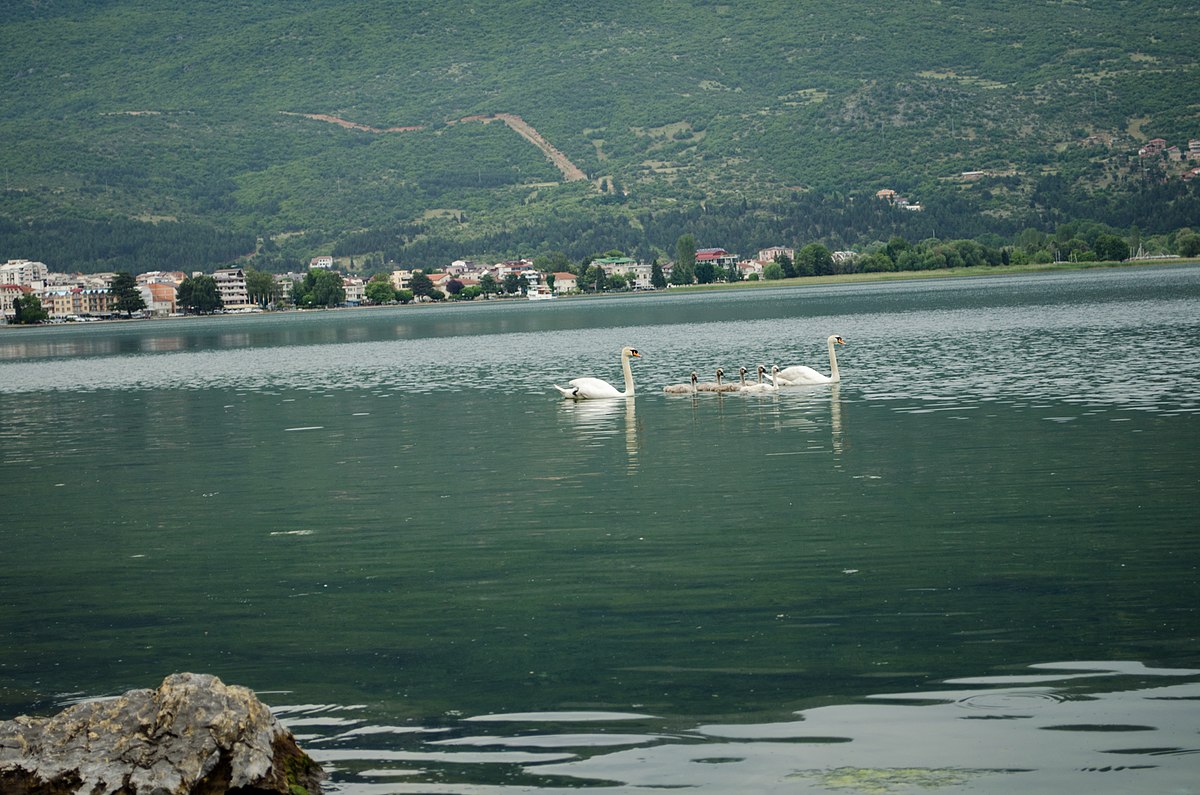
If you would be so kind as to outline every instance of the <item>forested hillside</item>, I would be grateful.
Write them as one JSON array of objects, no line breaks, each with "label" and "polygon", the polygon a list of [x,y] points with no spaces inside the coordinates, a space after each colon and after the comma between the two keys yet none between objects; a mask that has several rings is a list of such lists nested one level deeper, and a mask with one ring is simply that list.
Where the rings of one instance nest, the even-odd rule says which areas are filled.
[{"label": "forested hillside", "polygon": [[[1200,137],[1195,46],[1200,5],[1124,0],[848,0],[837,4],[787,0],[738,4],[691,0],[510,0],[492,5],[456,0],[279,0],[253,3],[147,0],[0,0],[0,169],[0,257],[37,257],[60,268],[102,269],[122,255],[175,267],[242,256],[260,240],[270,266],[324,251],[413,262],[463,256],[514,256],[554,248],[578,257],[600,250],[667,251],[678,234],[738,251],[817,240],[839,248],[884,239],[1015,234],[1080,219],[1160,235],[1200,221],[1195,188],[1179,179],[1187,163],[1138,157],[1138,147],[1157,137],[1183,148]],[[880,188],[893,189],[925,208],[923,213],[864,206]],[[496,114],[522,119],[546,145],[541,149]],[[544,153],[548,146],[584,173],[580,181]],[[80,244],[81,229],[109,247]]]}]

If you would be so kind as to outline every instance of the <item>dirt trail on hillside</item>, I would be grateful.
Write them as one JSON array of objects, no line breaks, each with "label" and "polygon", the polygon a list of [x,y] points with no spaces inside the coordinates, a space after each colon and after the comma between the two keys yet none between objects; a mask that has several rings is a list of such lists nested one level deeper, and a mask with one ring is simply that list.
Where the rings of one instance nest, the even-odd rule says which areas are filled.
[{"label": "dirt trail on hillside", "polygon": [[459,121],[463,122],[476,121],[487,123],[493,120],[499,120],[541,150],[561,172],[567,181],[577,181],[587,179],[585,173],[574,164],[559,150],[552,145],[521,117],[514,114],[498,113],[490,115],[482,115],[466,117]]},{"label": "dirt trail on hillside", "polygon": [[[499,120],[538,148],[559,170],[566,181],[587,180],[586,174],[523,119],[515,114],[497,113],[489,115],[476,115],[463,118],[453,123],[478,121],[486,124],[495,120]],[[427,129],[422,125],[378,128],[346,120],[333,115],[300,113],[281,111],[285,115],[296,116],[313,120],[336,124],[344,128],[377,134],[420,131]]]},{"label": "dirt trail on hillside", "polygon": [[349,121],[335,116],[324,114],[310,114],[281,111],[282,115],[296,116],[336,124],[345,128],[378,134],[385,133],[419,131],[425,129],[423,125],[382,128],[378,128]]}]

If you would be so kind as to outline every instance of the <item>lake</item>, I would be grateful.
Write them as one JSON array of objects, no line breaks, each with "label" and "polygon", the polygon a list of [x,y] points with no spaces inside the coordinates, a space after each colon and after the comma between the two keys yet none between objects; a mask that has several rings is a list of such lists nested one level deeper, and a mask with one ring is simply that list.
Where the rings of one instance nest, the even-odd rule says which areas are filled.
[{"label": "lake", "polygon": [[[1200,793],[1200,268],[1172,266],[968,279],[323,312],[0,330],[0,642],[0,718],[55,712],[70,702],[156,685],[172,671],[202,671],[254,689],[328,771],[332,793],[648,792],[671,787],[697,792]],[[775,394],[665,395],[663,385],[764,364],[829,366],[825,338],[840,333],[841,384],[786,388]],[[620,384],[619,350],[634,346],[635,399],[563,401],[551,385],[589,374]]]}]

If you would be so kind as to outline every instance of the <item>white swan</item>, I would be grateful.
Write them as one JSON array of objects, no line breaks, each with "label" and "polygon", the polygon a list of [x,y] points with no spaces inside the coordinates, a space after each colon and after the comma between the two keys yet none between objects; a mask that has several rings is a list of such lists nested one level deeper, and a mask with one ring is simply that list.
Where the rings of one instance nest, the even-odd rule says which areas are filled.
[{"label": "white swan", "polygon": [[786,367],[773,375],[773,382],[778,386],[835,383],[840,382],[840,377],[835,350],[835,344],[845,344],[843,337],[836,335],[830,335],[827,340],[831,371],[831,375],[827,376],[807,366],[799,365]]},{"label": "white swan", "polygon": [[663,390],[665,393],[676,394],[694,394],[697,390],[697,374],[694,370],[690,375],[690,383],[684,384],[676,384],[665,386]]},{"label": "white swan", "polygon": [[630,397],[634,397],[635,391],[632,373],[629,362],[630,356],[640,358],[640,353],[635,349],[626,346],[621,352],[621,362],[624,378],[625,392],[620,391],[604,380],[592,377],[583,377],[570,380],[568,388],[554,385],[564,398],[579,400],[584,399],[594,399]]},{"label": "white swan", "polygon": [[[776,384],[763,382],[763,376],[766,370],[765,366],[759,365],[757,369],[758,371],[758,383],[747,385],[742,387],[741,391],[746,393],[767,394],[776,392],[779,388]],[[777,366],[773,366],[771,378],[774,380],[777,376],[779,370]]]}]

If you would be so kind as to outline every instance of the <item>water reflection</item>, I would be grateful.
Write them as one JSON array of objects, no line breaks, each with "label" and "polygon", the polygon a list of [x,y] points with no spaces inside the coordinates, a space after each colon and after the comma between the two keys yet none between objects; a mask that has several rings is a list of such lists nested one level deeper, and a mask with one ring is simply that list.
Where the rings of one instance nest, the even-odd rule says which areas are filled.
[{"label": "water reflection", "polygon": [[[684,788],[697,792],[890,792],[932,787],[985,792],[1038,791],[1104,793],[1193,791],[1200,721],[1194,706],[1200,698],[1200,669],[1150,668],[1136,661],[1043,663],[1011,674],[947,680],[926,690],[877,694],[862,701],[799,710],[788,720],[765,723],[680,725],[646,713],[586,712],[526,713],[441,719],[427,726],[372,726],[360,710],[318,704],[275,709],[312,755],[333,772],[330,791],[357,795],[422,792],[494,793],[523,791],[560,792],[571,789],[564,782],[618,792]],[[482,765],[505,769],[502,777],[479,772],[469,780],[506,779],[506,784],[449,786],[439,783],[447,770]],[[967,683],[971,689],[944,688]]]},{"label": "water reflection", "polygon": [[[1194,270],[1130,271],[1062,277],[972,281],[954,285],[908,284],[824,290],[815,295],[779,289],[738,296],[697,294],[616,301],[572,301],[561,307],[460,307],[212,319],[75,329],[52,328],[0,333],[0,393],[80,389],[314,388],[351,389],[378,387],[407,392],[428,392],[431,371],[460,389],[545,394],[564,373],[610,369],[608,351],[632,342],[655,355],[638,366],[639,384],[677,383],[685,373],[779,358],[819,361],[818,343],[832,326],[853,334],[854,346],[841,351],[842,389],[853,388],[861,399],[898,401],[897,411],[1048,399],[1090,406],[1118,406],[1147,411],[1200,411],[1192,384],[1200,380],[1200,324],[1195,309],[1200,277]],[[638,401],[666,398],[649,387]]]},{"label": "water reflection", "polygon": [[558,413],[561,421],[587,445],[599,445],[609,437],[622,436],[627,459],[627,472],[633,474],[638,470],[639,432],[636,417],[636,398],[616,398],[599,400],[560,400]]}]

